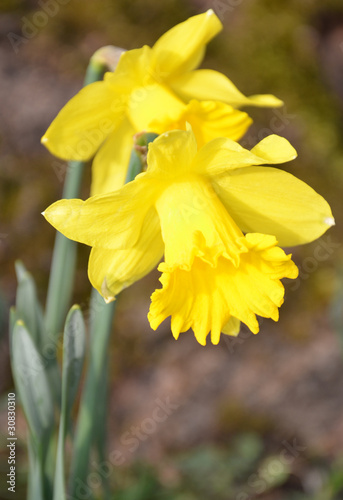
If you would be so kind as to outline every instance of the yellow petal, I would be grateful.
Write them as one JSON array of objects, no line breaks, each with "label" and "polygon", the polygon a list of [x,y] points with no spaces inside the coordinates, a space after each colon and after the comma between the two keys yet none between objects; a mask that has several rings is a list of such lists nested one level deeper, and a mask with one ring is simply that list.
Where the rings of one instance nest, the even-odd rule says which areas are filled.
[{"label": "yellow petal", "polygon": [[268,136],[259,142],[255,147],[251,149],[251,153],[260,158],[266,163],[271,164],[277,164],[287,162],[295,159],[297,155],[296,151],[286,139],[277,135],[273,134]]},{"label": "yellow petal", "polygon": [[249,97],[244,96],[231,81],[225,75],[213,70],[203,69],[181,74],[170,81],[170,85],[174,92],[183,100],[188,101],[191,99],[206,100],[211,100],[222,101],[234,107],[239,107],[247,105],[253,106],[272,107],[279,107],[284,103],[273,95],[256,95]]},{"label": "yellow petal", "polygon": [[153,176],[158,177],[165,181],[179,177],[181,175],[187,175],[191,170],[193,161],[197,151],[197,144],[194,135],[191,131],[182,131],[176,130],[162,134],[151,143],[150,142],[147,159],[148,167],[147,172]]},{"label": "yellow petal", "polygon": [[191,17],[183,23],[179,24],[168,31],[156,42],[152,49],[151,71],[155,72],[157,80],[164,80],[170,76],[175,74],[179,74],[185,71],[190,71],[199,65],[203,57],[206,44],[222,29],[222,25],[212,9],[205,13]]},{"label": "yellow petal", "polygon": [[230,260],[220,256],[216,267],[211,266],[200,258],[196,257],[190,270],[186,270],[169,266],[165,263],[160,264],[162,288],[154,292],[148,318],[154,330],[166,317],[171,316],[171,327],[174,337],[178,338],[180,333],[192,328],[199,343],[205,345],[207,336],[210,331],[212,343],[218,343],[221,331],[229,327],[231,334],[237,334],[238,320],[243,321],[256,334],[259,329],[256,314],[278,321],[278,308],[283,303],[284,289],[280,279],[284,277],[295,278],[297,274],[297,268],[287,255],[279,248],[275,246],[276,240],[268,236],[252,234],[245,238],[249,251],[241,254],[239,266],[235,267]]},{"label": "yellow petal", "polygon": [[42,143],[48,148],[51,153],[65,160],[87,160],[92,157],[100,145],[104,142],[115,126],[121,119],[122,115],[121,110],[116,107],[116,96],[112,87],[102,80],[101,82],[96,82],[85,87],[63,107],[46,132],[42,139]]},{"label": "yellow petal", "polygon": [[330,207],[323,197],[318,194],[308,185],[287,172],[271,167],[248,167],[230,171],[229,175],[223,175],[212,178],[212,184],[218,196],[242,231],[247,232],[258,232],[275,235],[281,246],[291,246],[310,242],[321,236],[334,222]]},{"label": "yellow petal", "polygon": [[153,84],[137,87],[131,92],[128,108],[128,115],[132,124],[135,128],[137,132],[148,130],[152,130],[150,125],[157,115],[160,120],[165,121],[170,119],[175,120],[183,111],[185,106],[183,102],[172,93],[168,88],[157,83],[153,83]]},{"label": "yellow petal", "polygon": [[163,120],[159,118],[154,120],[149,127],[157,133],[162,133],[168,130],[172,130],[177,129],[186,130],[186,123],[190,124],[197,141],[199,149],[206,143],[218,137],[227,137],[235,141],[240,139],[245,133],[252,122],[251,118],[245,113],[235,109],[228,105],[223,103],[212,101],[206,101],[200,102],[192,99],[177,119],[168,118]]},{"label": "yellow petal", "polygon": [[199,174],[211,177],[218,176],[227,173],[234,169],[256,165],[262,165],[267,163],[276,164],[286,162],[294,159],[297,155],[295,150],[286,139],[276,135],[271,135],[262,140],[259,144],[249,151],[230,139],[224,138],[218,138],[206,144],[198,153],[194,161],[195,165],[195,171]]},{"label": "yellow petal", "polygon": [[116,250],[97,248],[93,248],[90,255],[88,271],[89,278],[92,284],[104,298],[108,302],[115,299],[116,295],[122,290],[143,277],[156,267],[163,255],[163,245],[159,222],[154,209],[150,209],[144,221],[140,236],[135,245],[131,249]]},{"label": "yellow petal", "polygon": [[241,323],[238,319],[231,316],[228,322],[223,326],[221,334],[222,333],[223,333],[230,336],[238,336],[240,329]]},{"label": "yellow petal", "polygon": [[118,64],[114,72],[105,73],[105,81],[112,85],[114,85],[122,91],[122,92],[127,93],[137,86],[147,84],[149,76],[147,73],[147,68],[149,67],[151,58],[151,48],[145,45],[144,47],[123,52],[120,57]]},{"label": "yellow petal", "polygon": [[242,102],[241,106],[245,106],[266,107],[272,107],[270,108],[280,107],[284,105],[284,102],[275,96],[271,94],[260,94],[256,95],[252,95],[248,97],[246,97],[244,102]]},{"label": "yellow petal", "polygon": [[100,148],[93,161],[92,170],[92,176],[91,195],[104,194],[121,188],[125,182],[131,153],[133,146],[133,137],[135,130],[126,118],[120,124],[109,136],[105,142]]},{"label": "yellow petal", "polygon": [[159,186],[147,179],[144,173],[137,176],[135,180],[127,184],[117,192],[92,197],[85,201],[74,199],[64,199],[56,202],[46,209],[43,215],[56,229],[70,239],[92,246],[96,246],[109,249],[128,248],[132,247],[139,239],[143,223],[150,209],[154,204]]}]

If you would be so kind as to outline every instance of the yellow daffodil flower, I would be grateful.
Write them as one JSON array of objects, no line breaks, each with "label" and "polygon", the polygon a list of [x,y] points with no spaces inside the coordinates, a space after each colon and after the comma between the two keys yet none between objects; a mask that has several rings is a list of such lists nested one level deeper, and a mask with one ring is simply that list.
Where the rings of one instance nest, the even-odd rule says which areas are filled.
[{"label": "yellow daffodil flower", "polygon": [[214,139],[199,150],[192,130],[184,131],[175,130],[161,135],[149,146],[147,171],[138,175],[136,179],[115,192],[92,197],[87,200],[60,200],[49,207],[44,214],[47,220],[67,237],[92,246],[89,264],[89,277],[94,287],[110,302],[120,291],[149,272],[164,257],[164,261],[160,265],[162,288],[154,292],[148,318],[154,330],[166,317],[171,316],[171,327],[174,337],[191,328],[200,344],[205,344],[209,331],[213,343],[218,343],[221,332],[236,336],[239,330],[239,322],[243,321],[255,334],[259,330],[256,315],[278,320],[278,309],[283,302],[284,290],[280,278],[297,278],[297,267],[278,245],[291,246],[312,241],[324,233],[334,222],[330,208],[326,201],[310,187],[290,174],[264,164],[277,164],[294,159],[297,154],[287,140],[275,135],[267,137],[249,151],[227,138]]},{"label": "yellow daffodil flower", "polygon": [[186,120],[192,125],[200,146],[216,137],[228,137],[236,141],[242,137],[251,123],[249,115],[234,108],[246,105],[279,107],[283,102],[271,95],[257,95],[246,98],[227,77],[217,71],[195,69],[202,61],[206,45],[222,28],[222,24],[211,9],[205,13],[192,17],[168,31],[151,48],[147,46],[123,53],[114,72],[106,73],[104,80],[88,85],[66,104],[43,136],[42,143],[55,155],[66,160],[89,160],[96,154],[93,164],[92,194],[100,194],[112,191],[123,185],[135,133],[145,131],[161,133],[174,128],[185,129]]}]

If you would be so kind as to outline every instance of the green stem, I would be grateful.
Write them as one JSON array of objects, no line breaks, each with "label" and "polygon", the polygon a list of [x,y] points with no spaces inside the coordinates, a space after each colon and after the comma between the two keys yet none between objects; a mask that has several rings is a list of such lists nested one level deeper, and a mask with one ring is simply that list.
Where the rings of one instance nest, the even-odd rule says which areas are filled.
[{"label": "green stem", "polygon": [[56,462],[56,466],[54,480],[54,485],[53,496],[54,500],[66,500],[65,486],[64,463],[64,450],[66,430],[65,427],[65,420],[62,416],[64,408],[62,408],[61,413],[57,449]]},{"label": "green stem", "polygon": [[[74,445],[71,474],[69,483],[70,487],[69,491],[71,498],[79,499],[80,485],[86,485],[91,449],[94,443],[98,451],[98,458],[100,463],[106,461],[106,429],[108,376],[109,356],[109,342],[116,301],[106,304],[97,291],[93,289],[91,298],[90,325],[90,355],[89,366],[82,395]],[[133,148],[131,155],[126,179],[126,183],[131,181],[141,172],[144,167],[143,157]],[[147,133],[140,137],[137,142],[139,146],[146,146],[157,137],[157,134]],[[109,496],[109,483],[108,478],[103,478],[103,482],[106,500]]]},{"label": "green stem", "polygon": [[[90,356],[84,389],[81,397],[80,410],[75,436],[70,479],[70,497],[77,499],[81,484],[87,484],[87,477],[90,453],[96,432],[96,426],[103,423],[97,421],[96,417],[99,411],[99,408],[104,409],[106,401],[103,389],[103,385],[107,383],[107,373],[106,366],[108,354],[108,346],[113,318],[115,303],[106,304],[103,299],[95,289],[92,290],[90,319],[91,328],[90,349],[89,347]],[[104,400],[99,402],[100,394],[103,394]]]},{"label": "green stem", "polygon": [[[62,330],[66,315],[70,304],[73,286],[77,247],[76,243],[57,232],[56,236],[48,289],[45,320],[46,334],[51,343]],[[81,184],[85,163],[81,161],[73,161],[68,163],[63,192],[63,198],[75,198],[79,196]],[[84,86],[99,80],[101,80],[108,66],[106,59],[102,54],[100,50],[96,52],[91,59],[87,70],[84,82]]]},{"label": "green stem", "polygon": [[29,468],[28,477],[27,500],[44,500],[44,491],[43,493],[44,477],[42,467],[42,465],[39,459],[34,440],[31,434],[28,437],[28,458],[29,456],[28,464]]},{"label": "green stem", "polygon": [[[77,253],[77,243],[67,238],[57,231],[56,235],[49,281],[45,317],[45,334],[43,341],[50,353],[47,365],[47,370],[49,379],[56,403],[60,402],[60,376],[58,364],[56,358],[56,338],[62,330],[67,312],[69,308],[73,289],[74,277]],[[73,198],[78,196],[82,179],[85,164],[80,161],[69,162],[62,197],[65,198]]]}]

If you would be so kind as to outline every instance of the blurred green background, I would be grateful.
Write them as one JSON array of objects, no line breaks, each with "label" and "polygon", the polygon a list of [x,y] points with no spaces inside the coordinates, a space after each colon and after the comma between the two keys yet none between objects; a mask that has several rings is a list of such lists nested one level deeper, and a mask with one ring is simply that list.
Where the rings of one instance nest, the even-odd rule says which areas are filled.
[{"label": "blurred green background", "polygon": [[[249,148],[271,132],[286,137],[298,151],[299,158],[283,167],[316,189],[330,202],[337,225],[318,241],[292,250],[301,274],[297,281],[286,283],[286,299],[277,324],[264,320],[258,337],[243,329],[238,339],[223,338],[218,346],[200,347],[189,332],[175,342],[166,323],[153,333],[146,320],[150,294],[159,285],[157,271],[122,293],[119,300],[111,350],[111,382],[108,412],[108,451],[119,457],[109,477],[120,499],[139,500],[167,499],[186,500],[216,498],[220,500],[343,499],[343,311],[343,252],[341,230],[343,171],[343,1],[293,0],[286,2],[267,0],[132,0],[101,0],[90,2],[79,0],[2,0],[0,6],[0,91],[1,111],[0,134],[1,173],[0,192],[0,241],[1,401],[0,498],[23,499],[26,482],[25,422],[21,414],[17,413],[18,459],[17,494],[7,492],[6,406],[7,394],[13,389],[8,358],[8,309],[15,299],[14,261],[20,258],[36,279],[41,300],[45,300],[54,232],[39,214],[61,196],[65,165],[40,146],[40,138],[60,108],[80,89],[89,57],[99,47],[110,44],[130,49],[155,42],[162,33],[188,17],[212,7],[224,24],[223,32],[209,44],[203,67],[216,69],[228,75],[244,94],[272,93],[286,102],[280,110],[248,109],[255,123],[241,143]],[[88,249],[80,248],[74,298],[87,314],[90,287],[86,272]],[[168,418],[156,420],[156,408],[162,405]],[[89,170],[84,183],[83,196],[89,196]],[[94,463],[93,487],[100,476],[98,464]]]}]

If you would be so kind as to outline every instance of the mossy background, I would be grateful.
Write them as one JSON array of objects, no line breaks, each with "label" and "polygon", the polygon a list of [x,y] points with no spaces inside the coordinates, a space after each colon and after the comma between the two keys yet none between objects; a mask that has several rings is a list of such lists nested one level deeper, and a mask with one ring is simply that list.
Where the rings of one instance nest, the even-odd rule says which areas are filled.
[{"label": "mossy background", "polygon": [[[265,320],[257,337],[244,330],[237,341],[224,337],[218,347],[197,345],[190,332],[175,343],[166,323],[156,332],[151,332],[146,317],[151,292],[159,286],[157,271],[124,292],[119,301],[111,349],[111,386],[108,412],[109,450],[121,450],[124,460],[110,477],[123,499],[236,499],[340,499],[343,494],[343,396],[343,347],[342,282],[343,254],[341,228],[343,173],[343,5],[341,0],[309,0],[281,2],[269,0],[163,0],[100,0],[96,2],[45,0],[37,1],[3,0],[0,6],[0,91],[2,120],[0,124],[1,172],[0,192],[1,330],[1,390],[3,395],[0,422],[2,437],[0,498],[23,498],[26,480],[25,424],[22,416],[17,413],[18,459],[17,496],[7,492],[6,401],[12,386],[8,357],[7,322],[8,307],[15,302],[14,260],[20,258],[35,277],[42,303],[45,299],[54,232],[39,214],[61,196],[65,165],[40,146],[40,138],[62,105],[80,89],[89,57],[99,47],[110,44],[129,49],[152,43],[167,29],[191,16],[212,7],[224,23],[224,31],[209,44],[203,67],[214,68],[228,75],[245,94],[272,93],[284,100],[286,106],[280,110],[248,109],[255,123],[241,143],[249,148],[269,133],[278,133],[291,141],[300,157],[283,167],[312,186],[330,202],[337,224],[319,241],[291,250],[301,271],[299,281],[286,283],[287,293],[278,324]],[[74,296],[87,314],[89,291],[86,268],[89,249],[81,247]],[[146,431],[158,399],[170,399],[176,408],[150,432]],[[138,431],[142,437],[133,452],[128,442]],[[44,25],[39,14],[50,7],[54,9]],[[83,196],[88,197],[90,172],[84,181]],[[297,447],[293,456],[286,446],[295,442]],[[13,34],[21,37],[13,50]],[[32,38],[23,35],[31,27]],[[285,448],[289,461],[284,463]]]}]

